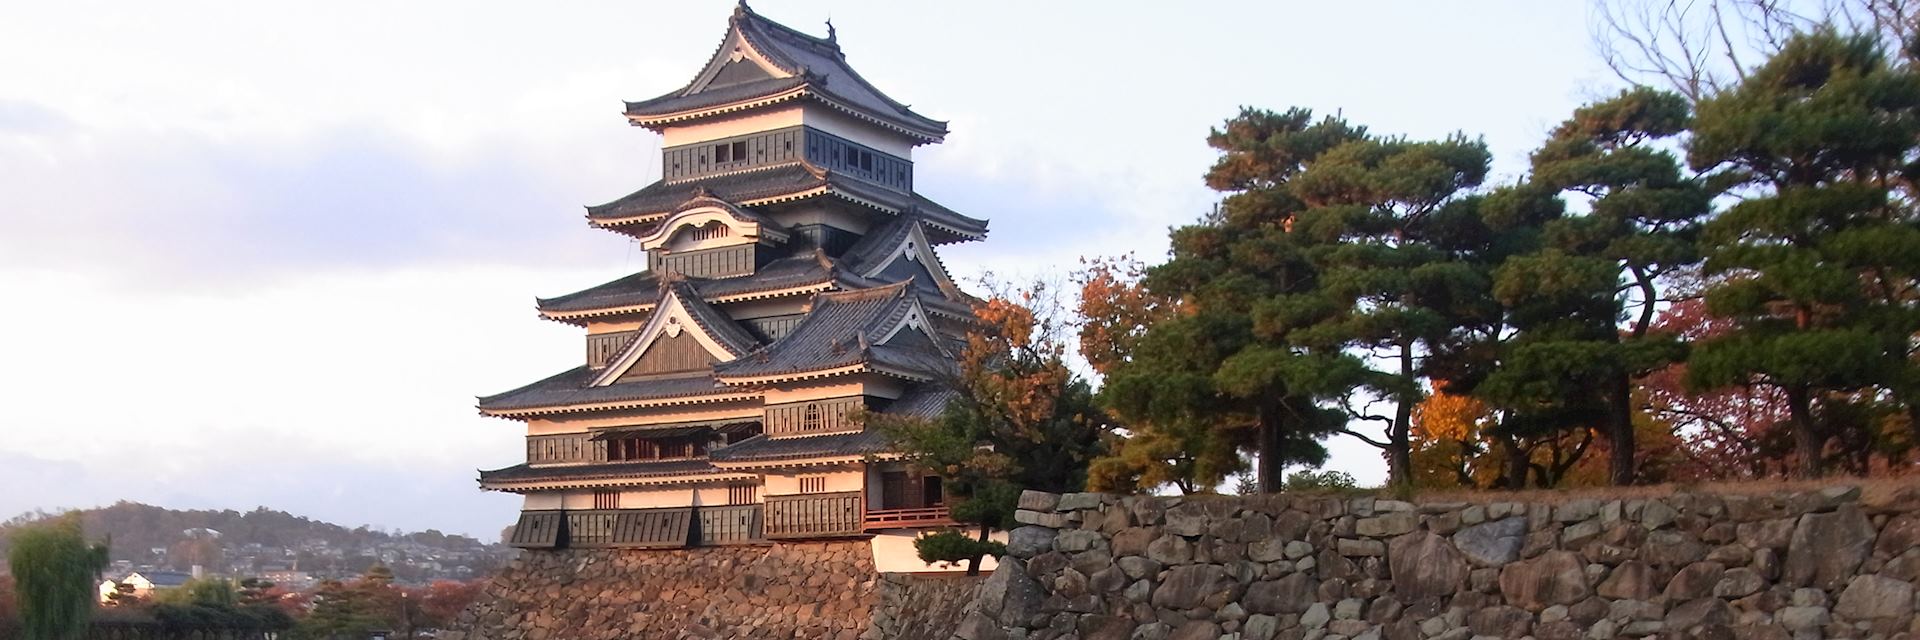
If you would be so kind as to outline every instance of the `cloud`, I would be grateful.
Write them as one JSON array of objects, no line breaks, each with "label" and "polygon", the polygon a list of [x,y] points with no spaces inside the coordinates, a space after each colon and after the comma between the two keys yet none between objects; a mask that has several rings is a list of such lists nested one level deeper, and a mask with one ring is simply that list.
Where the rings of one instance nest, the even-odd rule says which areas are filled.
[{"label": "cloud", "polygon": [[[302,270],[377,269],[420,264],[494,264],[585,265],[619,255],[621,241],[583,227],[581,194],[610,189],[556,173],[552,165],[521,161],[522,152],[506,144],[478,145],[456,158],[441,157],[376,126],[338,127],[289,140],[227,139],[187,131],[67,130],[54,141],[0,137],[0,165],[11,177],[0,186],[6,213],[0,217],[0,266],[100,273],[154,287],[196,283],[226,286]],[[16,109],[27,123],[51,117],[29,106]]]}]

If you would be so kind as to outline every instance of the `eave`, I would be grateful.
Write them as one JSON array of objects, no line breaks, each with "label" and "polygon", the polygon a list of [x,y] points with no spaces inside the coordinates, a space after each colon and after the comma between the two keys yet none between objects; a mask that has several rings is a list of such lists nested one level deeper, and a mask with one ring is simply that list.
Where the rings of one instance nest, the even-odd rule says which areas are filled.
[{"label": "eave", "polygon": [[543,416],[675,406],[709,404],[759,399],[764,395],[758,390],[743,390],[726,393],[661,398],[545,406],[497,410],[479,409],[480,414],[490,417],[517,419]]},{"label": "eave", "polygon": [[917,382],[933,381],[934,377],[920,373],[873,365],[869,362],[860,362],[850,365],[807,371],[787,372],[754,376],[730,377],[716,374],[716,380],[726,385],[747,387],[798,381],[814,380],[839,376],[872,373]]},{"label": "eave", "polygon": [[673,125],[746,111],[802,99],[809,99],[861,120],[914,139],[914,146],[943,142],[945,133],[916,127],[888,118],[881,117],[833,98],[825,92],[817,90],[810,82],[781,91],[726,103],[665,113],[644,113],[628,110],[625,114],[631,125],[643,127],[660,132]]},{"label": "eave", "polygon": [[895,453],[876,453],[872,454],[764,460],[734,461],[716,461],[712,463],[717,468],[735,470],[818,467],[827,466],[837,466],[874,461],[888,461],[902,459],[903,455]]},{"label": "eave", "polygon": [[[753,292],[745,292],[720,296],[702,297],[704,301],[710,304],[720,304],[785,297],[799,295],[809,295],[825,291],[837,290],[838,286],[835,282],[829,281],[817,284]],[[579,326],[585,326],[587,320],[618,315],[649,313],[657,304],[646,304],[564,312],[539,312],[539,316],[543,319]]]},{"label": "eave", "polygon": [[631,478],[598,478],[594,479],[503,482],[478,482],[482,490],[512,493],[577,489],[676,485],[757,480],[758,474],[717,471],[712,473],[670,476]]}]

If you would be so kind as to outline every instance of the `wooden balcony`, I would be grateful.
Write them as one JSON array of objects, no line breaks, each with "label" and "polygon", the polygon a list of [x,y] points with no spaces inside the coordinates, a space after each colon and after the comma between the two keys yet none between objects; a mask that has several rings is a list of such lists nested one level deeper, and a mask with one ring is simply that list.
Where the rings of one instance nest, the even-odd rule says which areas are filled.
[{"label": "wooden balcony", "polygon": [[869,531],[883,529],[951,526],[957,524],[951,518],[947,506],[935,506],[933,507],[872,510],[866,512],[864,520],[864,529]]},{"label": "wooden balcony", "polygon": [[857,535],[864,532],[863,517],[862,492],[848,492],[808,494],[783,496],[766,496],[764,506],[765,538],[772,539],[817,538]]}]

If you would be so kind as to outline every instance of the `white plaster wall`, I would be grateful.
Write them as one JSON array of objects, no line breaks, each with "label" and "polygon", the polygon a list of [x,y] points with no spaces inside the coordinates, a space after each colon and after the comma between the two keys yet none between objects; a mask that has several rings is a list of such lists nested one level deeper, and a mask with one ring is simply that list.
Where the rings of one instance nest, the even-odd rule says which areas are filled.
[{"label": "white plaster wall", "polygon": [[796,105],[754,112],[749,115],[738,116],[687,125],[667,127],[662,133],[662,147],[671,147],[796,126],[804,124],[803,106]]},{"label": "white plaster wall", "polygon": [[[913,546],[913,541],[930,530],[887,530],[874,535],[870,541],[876,569],[881,572],[956,572],[965,570],[965,563],[948,566],[926,563],[920,560]],[[998,566],[995,558],[988,557],[982,560],[982,573],[990,572]],[[988,538],[1005,543],[1006,532],[994,532]]]},{"label": "white plaster wall", "polygon": [[563,508],[563,492],[541,492],[526,494],[523,504],[523,510],[556,510]]},{"label": "white plaster wall", "polygon": [[587,333],[591,335],[606,333],[637,330],[643,327],[645,322],[644,318],[624,320],[589,320],[586,325]]},{"label": "white plaster wall", "polygon": [[853,468],[843,467],[827,467],[805,471],[785,470],[769,471],[765,476],[764,495],[793,495],[800,494],[799,478],[803,476],[826,476],[826,493],[860,491],[863,487],[865,475],[857,464]]},{"label": "white plaster wall", "polygon": [[852,117],[826,106],[809,104],[805,107],[804,122],[808,126],[904,159],[911,160],[913,142],[907,137],[889,132],[876,125]]},{"label": "white plaster wall", "polygon": [[825,381],[806,381],[780,384],[763,390],[763,402],[768,405],[773,405],[815,400],[867,395],[888,398],[897,398],[905,386],[897,380],[873,374],[862,374],[855,376],[840,376],[826,380],[852,380],[848,382],[821,384]]}]

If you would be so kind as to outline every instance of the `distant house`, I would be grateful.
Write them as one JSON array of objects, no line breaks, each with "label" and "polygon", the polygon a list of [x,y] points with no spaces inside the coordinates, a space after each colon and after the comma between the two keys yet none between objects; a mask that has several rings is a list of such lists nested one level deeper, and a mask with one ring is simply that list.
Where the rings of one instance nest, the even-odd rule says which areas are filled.
[{"label": "distant house", "polygon": [[104,580],[99,586],[99,597],[101,602],[107,602],[112,594],[118,591],[121,585],[130,586],[133,596],[142,599],[151,597],[155,591],[177,588],[184,585],[193,578],[192,574],[184,572],[155,570],[134,572],[119,580]]},{"label": "distant house", "polygon": [[264,570],[258,573],[260,578],[291,590],[302,590],[312,587],[317,581],[309,572],[282,568],[278,570]]}]

